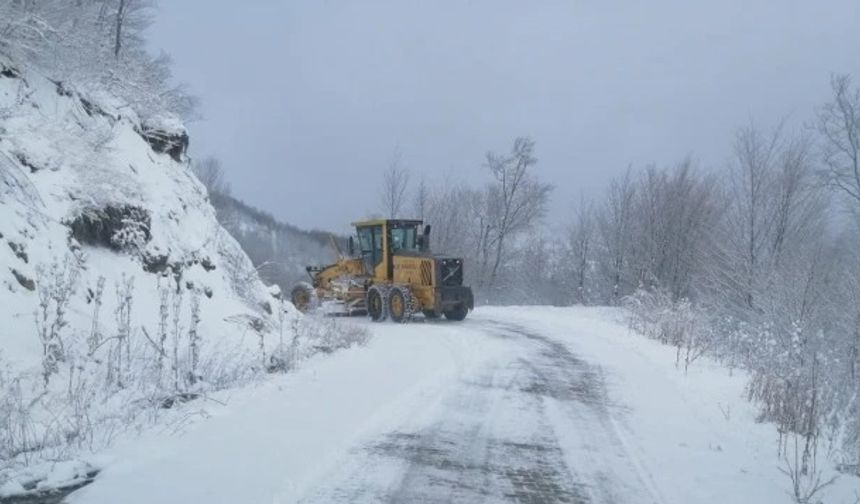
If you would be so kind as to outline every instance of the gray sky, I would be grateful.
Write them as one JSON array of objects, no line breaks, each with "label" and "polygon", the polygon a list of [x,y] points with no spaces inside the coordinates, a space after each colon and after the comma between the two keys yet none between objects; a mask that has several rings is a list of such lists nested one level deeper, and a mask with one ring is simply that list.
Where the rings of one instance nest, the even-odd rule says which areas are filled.
[{"label": "gray sky", "polygon": [[784,117],[795,126],[810,119],[815,107],[827,100],[829,73],[850,73],[860,82],[860,0],[725,0],[706,2],[686,0],[442,1],[210,0],[161,0],[157,22],[150,32],[154,47],[172,54],[177,77],[202,99],[204,120],[191,125],[193,156],[215,155],[221,159],[237,196],[295,225],[344,231],[351,221],[375,209],[382,172],[397,149],[416,180],[423,177],[430,183],[449,177],[476,185],[488,176],[482,164],[486,150],[507,150],[515,136],[528,135],[537,140],[538,176],[555,185],[550,223],[562,223],[581,193],[594,193],[629,165],[669,164],[689,153],[705,167],[723,168],[729,155],[734,128],[752,119],[766,125]]}]

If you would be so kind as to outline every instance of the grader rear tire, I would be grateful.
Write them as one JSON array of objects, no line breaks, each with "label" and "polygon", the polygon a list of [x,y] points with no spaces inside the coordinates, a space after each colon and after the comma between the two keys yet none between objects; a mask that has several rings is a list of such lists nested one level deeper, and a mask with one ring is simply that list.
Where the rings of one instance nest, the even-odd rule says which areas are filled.
[{"label": "grader rear tire", "polygon": [[446,319],[453,321],[463,321],[466,317],[468,313],[468,309],[465,304],[460,304],[453,308],[444,312]]},{"label": "grader rear tire", "polygon": [[414,311],[414,300],[411,291],[406,287],[402,287],[398,286],[391,289],[389,293],[388,303],[389,313],[391,320],[397,323],[404,323],[408,322],[412,319]]}]

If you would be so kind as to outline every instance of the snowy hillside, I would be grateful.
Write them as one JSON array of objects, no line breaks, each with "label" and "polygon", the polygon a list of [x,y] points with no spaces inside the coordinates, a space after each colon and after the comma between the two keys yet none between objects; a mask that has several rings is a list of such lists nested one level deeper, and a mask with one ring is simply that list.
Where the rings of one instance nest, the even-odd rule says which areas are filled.
[{"label": "snowy hillside", "polygon": [[0,61],[0,175],[3,183],[0,189],[0,233],[5,244],[0,250],[1,278],[0,303],[11,317],[4,329],[7,357],[23,367],[39,362],[42,352],[33,317],[39,306],[38,284],[52,279],[52,268],[64,269],[68,280],[74,277],[63,337],[77,339],[92,331],[93,299],[103,277],[104,297],[99,331],[109,335],[114,329],[114,286],[124,281],[133,282],[132,325],[157,318],[160,290],[179,288],[191,296],[200,295],[201,333],[216,340],[242,333],[231,319],[254,317],[265,322],[272,300],[255,276],[253,267],[236,242],[219,226],[205,190],[186,167],[185,155],[189,137],[178,120],[168,118],[142,123],[128,108],[106,96],[94,96]]},{"label": "snowy hillside", "polygon": [[[103,94],[56,82],[31,69],[0,58],[0,300],[2,327],[0,354],[0,496],[24,487],[8,487],[11,475],[42,460],[70,460],[83,451],[98,451],[140,421],[158,419],[158,412],[216,389],[238,384],[271,366],[287,366],[272,357],[287,324],[298,317],[289,303],[282,302],[259,279],[256,270],[237,242],[219,225],[205,189],[188,168],[185,153],[190,139],[180,122],[171,116],[142,121],[124,103]],[[80,463],[66,470],[71,481],[92,470]],[[52,470],[33,471],[34,482]]]},{"label": "snowy hillside", "polygon": [[276,219],[271,215],[243,202],[228,194],[213,192],[211,198],[216,209],[219,222],[242,246],[256,267],[264,282],[277,285],[286,293],[299,281],[307,281],[308,277],[305,266],[328,264],[336,259],[334,250],[330,242],[330,234],[319,231],[305,231]]}]

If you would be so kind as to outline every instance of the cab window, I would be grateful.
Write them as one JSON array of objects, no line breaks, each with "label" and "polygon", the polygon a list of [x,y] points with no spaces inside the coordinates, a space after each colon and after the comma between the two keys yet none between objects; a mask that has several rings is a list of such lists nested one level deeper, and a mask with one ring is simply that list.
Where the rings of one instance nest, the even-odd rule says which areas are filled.
[{"label": "cab window", "polygon": [[391,242],[390,240],[392,253],[395,253],[400,250],[417,250],[416,242],[417,232],[416,227],[412,226],[412,227],[393,228],[390,230]]}]

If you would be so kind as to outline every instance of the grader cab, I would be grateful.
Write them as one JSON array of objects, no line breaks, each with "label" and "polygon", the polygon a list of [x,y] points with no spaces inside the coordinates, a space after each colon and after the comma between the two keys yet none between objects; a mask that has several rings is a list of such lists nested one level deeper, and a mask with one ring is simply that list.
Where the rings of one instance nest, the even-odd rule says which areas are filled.
[{"label": "grader cab", "polygon": [[301,283],[292,290],[291,297],[295,306],[302,312],[308,312],[323,306],[330,312],[346,314],[367,313],[373,321],[382,321],[389,317],[396,322],[407,322],[417,313],[421,313],[427,318],[437,318],[443,315],[450,320],[462,321],[475,306],[471,288],[463,285],[463,260],[430,253],[430,226],[424,226],[421,220],[390,219],[355,222],[356,235],[349,238],[348,254],[344,255],[338,248],[338,262],[324,267],[308,266],[311,283]]}]

